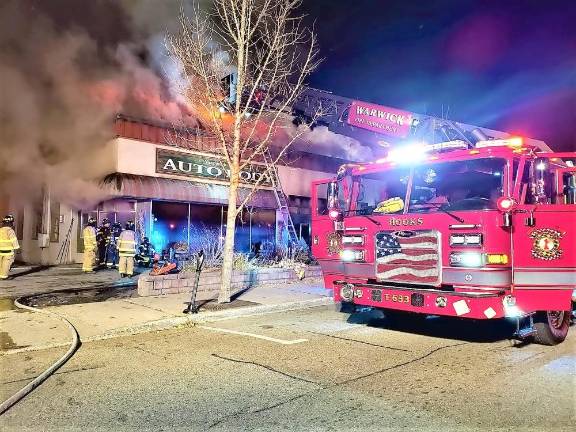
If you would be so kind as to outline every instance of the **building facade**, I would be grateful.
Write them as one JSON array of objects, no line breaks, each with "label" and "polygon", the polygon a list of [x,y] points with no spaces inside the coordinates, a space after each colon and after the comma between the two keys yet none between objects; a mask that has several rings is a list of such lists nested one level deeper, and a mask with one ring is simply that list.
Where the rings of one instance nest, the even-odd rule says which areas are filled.
[{"label": "building facade", "polygon": [[[201,130],[181,130],[165,124],[118,116],[113,124],[115,138],[102,145],[103,177],[98,185],[102,193],[98,204],[88,209],[75,209],[51,196],[48,185],[38,203],[17,207],[9,196],[0,198],[0,213],[13,213],[16,220],[16,231],[22,247],[20,261],[36,264],[52,264],[80,262],[83,250],[82,229],[89,217],[94,216],[100,224],[104,218],[123,224],[129,220],[135,221],[139,238],[148,237],[156,250],[195,250],[208,247],[217,247],[225,236],[228,187],[228,174],[216,140]],[[266,164],[255,162],[242,171],[239,201],[247,199],[247,205],[237,221],[236,232],[236,249],[246,253],[254,249],[282,245],[286,239],[286,232],[272,184],[266,178]],[[308,243],[310,226],[310,184],[314,180],[331,176],[344,161],[308,151],[289,151],[278,168],[278,176],[283,190],[288,199],[291,216],[298,236]],[[262,185],[257,191],[251,186],[260,180]]]}]

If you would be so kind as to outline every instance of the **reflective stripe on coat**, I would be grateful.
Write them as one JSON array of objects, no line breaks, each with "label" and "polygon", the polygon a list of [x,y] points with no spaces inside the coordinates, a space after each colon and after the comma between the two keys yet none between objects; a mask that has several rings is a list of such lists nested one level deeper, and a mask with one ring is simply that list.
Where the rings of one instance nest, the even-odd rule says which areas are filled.
[{"label": "reflective stripe on coat", "polygon": [[118,239],[118,248],[120,256],[129,256],[133,257],[136,253],[136,249],[135,232],[131,230],[123,230]]},{"label": "reflective stripe on coat", "polygon": [[97,243],[96,240],[96,231],[94,227],[90,226],[86,226],[83,230],[84,248],[84,249],[89,251],[97,249],[96,248]]}]

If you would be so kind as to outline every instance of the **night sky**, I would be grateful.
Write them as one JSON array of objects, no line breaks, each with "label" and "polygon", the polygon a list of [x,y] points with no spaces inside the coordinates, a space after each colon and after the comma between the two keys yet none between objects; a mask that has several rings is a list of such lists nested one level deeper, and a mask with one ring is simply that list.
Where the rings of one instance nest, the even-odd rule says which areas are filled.
[{"label": "night sky", "polygon": [[457,121],[520,134],[543,140],[554,150],[576,151],[576,0],[489,0],[303,0],[309,23],[314,21],[325,61],[309,80],[310,85],[340,95],[425,114],[444,116]]}]

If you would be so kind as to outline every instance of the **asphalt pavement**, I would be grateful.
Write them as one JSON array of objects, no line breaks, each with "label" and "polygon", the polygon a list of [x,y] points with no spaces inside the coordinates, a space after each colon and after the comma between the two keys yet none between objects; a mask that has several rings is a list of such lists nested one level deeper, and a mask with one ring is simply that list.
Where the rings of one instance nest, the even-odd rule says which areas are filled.
[{"label": "asphalt pavement", "polygon": [[[377,313],[346,315],[335,312],[331,305],[309,309],[199,323],[195,326],[84,343],[76,355],[40,387],[0,418],[0,427],[5,431],[48,430],[106,430],[269,431],[274,430],[315,431],[572,431],[575,420],[576,336],[573,329],[564,344],[553,347],[517,343],[508,339],[508,327],[503,321],[480,324],[464,320],[430,318],[419,324],[402,324],[395,328]],[[3,374],[0,385],[2,395],[8,395],[32,378],[54,357],[61,353],[57,348],[32,353],[22,352],[1,357]]]}]

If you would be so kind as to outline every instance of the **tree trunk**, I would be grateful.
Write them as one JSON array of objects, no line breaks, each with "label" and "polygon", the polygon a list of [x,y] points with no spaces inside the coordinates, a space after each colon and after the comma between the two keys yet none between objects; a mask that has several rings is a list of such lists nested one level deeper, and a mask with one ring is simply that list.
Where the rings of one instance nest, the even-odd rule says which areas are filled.
[{"label": "tree trunk", "polygon": [[230,302],[231,296],[231,285],[234,257],[235,231],[235,225],[237,213],[237,200],[239,180],[239,168],[231,168],[230,183],[228,198],[228,210],[226,222],[226,232],[223,256],[223,261],[221,282],[218,303],[226,303]]}]

